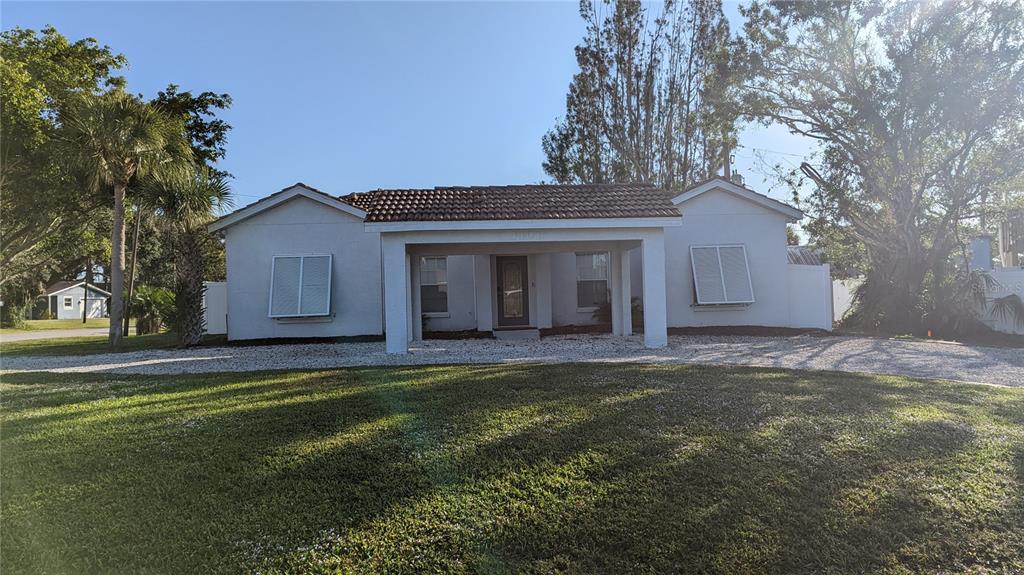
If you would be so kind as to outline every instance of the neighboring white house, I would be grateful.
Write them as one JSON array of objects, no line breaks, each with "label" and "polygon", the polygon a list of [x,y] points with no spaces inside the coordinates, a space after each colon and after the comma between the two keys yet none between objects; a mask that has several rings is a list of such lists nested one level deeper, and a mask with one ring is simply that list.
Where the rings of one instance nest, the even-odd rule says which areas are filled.
[{"label": "neighboring white house", "polygon": [[669,327],[743,325],[832,329],[829,266],[790,265],[787,256],[785,225],[804,217],[798,209],[717,177],[676,195],[651,185],[538,185],[379,190],[336,197],[299,183],[218,219],[209,229],[224,236],[227,265],[227,333],[230,340],[385,335],[388,352],[402,353],[426,331],[539,329],[596,323],[595,310],[609,306],[612,333],[631,335],[630,301],[636,296],[643,304],[644,343],[651,348],[666,345]]},{"label": "neighboring white house", "polygon": [[45,295],[48,301],[48,307],[51,317],[55,319],[81,319],[83,314],[83,305],[87,306],[86,317],[91,318],[99,318],[106,317],[108,313],[107,302],[111,294],[91,284],[88,287],[88,297],[85,288],[83,281],[61,281],[55,283],[48,288]]}]

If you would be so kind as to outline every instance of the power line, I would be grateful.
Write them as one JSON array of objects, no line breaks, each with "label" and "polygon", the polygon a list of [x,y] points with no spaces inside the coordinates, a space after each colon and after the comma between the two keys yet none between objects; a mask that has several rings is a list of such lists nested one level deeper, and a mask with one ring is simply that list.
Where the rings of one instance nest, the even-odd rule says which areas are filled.
[{"label": "power line", "polygon": [[742,145],[740,147],[750,150],[787,156],[790,156],[804,158],[807,156],[804,154],[800,154],[784,152],[762,148],[753,147]]}]

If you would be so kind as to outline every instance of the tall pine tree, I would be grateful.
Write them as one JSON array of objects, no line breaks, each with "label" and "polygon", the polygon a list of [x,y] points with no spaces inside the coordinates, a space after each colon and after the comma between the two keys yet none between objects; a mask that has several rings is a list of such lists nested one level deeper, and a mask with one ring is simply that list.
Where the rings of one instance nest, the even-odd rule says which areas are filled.
[{"label": "tall pine tree", "polygon": [[676,190],[709,176],[720,166],[726,146],[733,144],[738,108],[735,104],[737,74],[729,67],[730,47],[729,29],[719,0],[668,1],[656,14],[638,2],[593,2],[581,1],[580,13],[587,25],[584,41],[575,49],[579,70],[570,85],[566,101],[566,116],[543,138],[544,170],[560,183],[651,182]]}]

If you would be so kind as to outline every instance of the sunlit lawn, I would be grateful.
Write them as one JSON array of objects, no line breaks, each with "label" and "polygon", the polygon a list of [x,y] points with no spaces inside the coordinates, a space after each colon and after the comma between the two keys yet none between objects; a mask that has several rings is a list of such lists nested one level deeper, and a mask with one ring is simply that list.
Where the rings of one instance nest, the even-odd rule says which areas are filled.
[{"label": "sunlit lawn", "polygon": [[852,375],[725,367],[556,365],[349,369],[323,372],[172,377],[4,374],[0,460],[2,531],[0,542],[4,573],[37,572],[334,572],[807,573],[1017,571],[1024,569],[1024,390]]},{"label": "sunlit lawn", "polygon": [[0,333],[19,333],[25,331],[33,331],[57,329],[103,328],[109,327],[109,318],[88,318],[84,324],[80,318],[79,319],[47,320],[26,320],[23,327],[18,329],[10,328],[6,328],[0,329]]},{"label": "sunlit lawn", "polygon": [[[85,355],[174,348],[178,346],[178,339],[174,333],[166,332],[158,334],[132,335],[124,338],[118,348],[110,349],[108,336],[88,336],[0,342],[0,357],[17,355],[52,356]],[[212,345],[226,343],[225,336],[204,336],[204,342]]]}]

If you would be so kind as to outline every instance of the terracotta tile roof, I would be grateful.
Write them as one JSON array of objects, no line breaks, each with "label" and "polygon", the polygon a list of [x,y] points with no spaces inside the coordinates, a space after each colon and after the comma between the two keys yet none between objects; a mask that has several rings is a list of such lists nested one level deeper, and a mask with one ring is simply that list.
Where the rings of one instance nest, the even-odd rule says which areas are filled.
[{"label": "terracotta tile roof", "polygon": [[503,220],[603,218],[677,217],[681,214],[671,202],[671,194],[653,185],[641,184],[602,184],[598,185],[535,185],[456,187],[440,187],[429,189],[391,189],[349,194],[339,199],[369,213],[366,222]]}]

